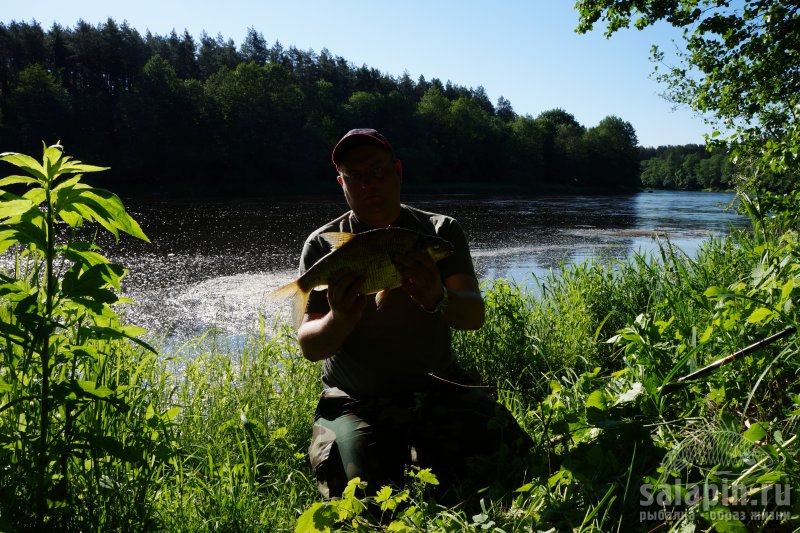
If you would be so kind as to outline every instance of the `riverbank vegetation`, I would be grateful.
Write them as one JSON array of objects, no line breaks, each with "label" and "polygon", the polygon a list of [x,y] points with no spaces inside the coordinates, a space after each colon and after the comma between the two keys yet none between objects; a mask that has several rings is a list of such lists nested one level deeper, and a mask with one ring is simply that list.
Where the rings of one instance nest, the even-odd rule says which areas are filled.
[{"label": "riverbank vegetation", "polygon": [[261,333],[235,352],[206,338],[160,356],[139,338],[143,331],[120,322],[113,309],[122,268],[104,261],[101,250],[70,238],[69,226],[95,221],[113,233],[122,231],[145,238],[114,196],[81,184],[79,173],[103,170],[64,158],[59,147],[48,147],[41,163],[21,155],[3,156],[29,175],[5,178],[0,187],[29,186],[21,197],[6,192],[0,206],[2,246],[15,251],[15,267],[3,273],[0,390],[0,525],[5,530],[323,531],[327,528],[366,531],[384,527],[392,531],[529,531],[539,529],[648,530],[661,524],[697,524],[731,532],[768,524],[798,524],[800,480],[796,426],[800,405],[796,334],[674,391],[663,391],[663,384],[769,334],[797,324],[796,300],[800,294],[800,244],[797,231],[798,196],[740,198],[755,227],[708,241],[693,258],[663,242],[658,256],[611,264],[583,263],[534,281],[539,288],[531,293],[500,279],[484,284],[488,321],[480,331],[457,333],[454,345],[464,365],[482,374],[487,388],[506,405],[535,440],[528,482],[505,499],[494,499],[487,491],[468,506],[439,507],[427,488],[436,482],[435,472],[409,470],[409,487],[364,495],[355,483],[341,502],[320,503],[306,455],[313,409],[320,391],[319,366],[303,359],[288,326],[261,324]]}]

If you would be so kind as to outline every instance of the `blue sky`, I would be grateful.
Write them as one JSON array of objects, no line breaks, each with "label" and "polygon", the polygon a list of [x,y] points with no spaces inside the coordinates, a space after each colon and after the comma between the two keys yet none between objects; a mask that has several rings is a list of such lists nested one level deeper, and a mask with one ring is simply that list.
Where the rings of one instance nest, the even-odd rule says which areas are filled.
[{"label": "blue sky", "polygon": [[396,77],[407,71],[414,80],[421,75],[469,87],[483,86],[493,103],[502,95],[509,100],[517,113],[535,116],[548,109],[561,108],[574,115],[581,124],[591,128],[607,115],[616,115],[633,124],[641,145],[701,143],[711,128],[687,109],[673,110],[673,105],[658,95],[665,88],[649,77],[654,67],[649,60],[650,45],[658,44],[669,50],[681,33],[665,25],[643,31],[626,30],[607,40],[599,29],[585,36],[574,33],[578,18],[572,0],[500,0],[495,2],[472,0],[407,0],[392,3],[379,0],[277,1],[227,0],[210,4],[180,0],[129,0],[124,2],[91,0],[6,0],[0,15],[0,22],[37,20],[46,30],[54,21],[72,28],[80,18],[96,26],[110,17],[119,22],[126,21],[143,34],[148,30],[161,35],[186,29],[197,39],[204,29],[210,36],[222,35],[240,45],[249,26],[262,33],[266,41],[318,52],[323,48],[359,66],[364,64]]}]

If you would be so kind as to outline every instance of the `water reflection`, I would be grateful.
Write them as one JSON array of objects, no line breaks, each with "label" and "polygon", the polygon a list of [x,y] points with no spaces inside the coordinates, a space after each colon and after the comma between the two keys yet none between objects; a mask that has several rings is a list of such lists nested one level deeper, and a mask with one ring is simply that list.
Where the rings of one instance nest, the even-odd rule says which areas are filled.
[{"label": "water reflection", "polygon": [[[265,299],[270,291],[294,278],[303,240],[313,229],[347,210],[342,198],[338,196],[331,198],[298,198],[271,200],[205,201],[126,201],[126,205],[152,241],[151,245],[123,236],[118,244],[107,238],[102,242],[110,257],[130,269],[122,288],[138,303],[126,310],[131,321],[153,330],[178,337],[199,335],[213,325],[230,334],[243,333],[257,327],[259,311],[270,322],[281,310],[279,303]],[[658,247],[655,238],[668,238],[691,255],[708,235],[725,233],[732,225],[742,227],[747,220],[723,208],[733,198],[732,194],[657,192],[623,196],[560,196],[527,198],[455,196],[445,198],[419,197],[405,199],[419,208],[452,215],[460,221],[470,240],[477,271],[481,278],[509,277],[524,283],[566,263],[575,262],[591,257],[601,261],[627,258],[634,250],[653,251]]]},{"label": "water reflection", "polygon": [[616,257],[626,257],[632,242],[615,237],[613,244],[605,236],[580,233],[582,229],[603,228],[612,235],[617,229],[638,227],[638,215],[635,205],[635,196],[555,196],[543,198],[497,198],[465,199],[457,204],[450,200],[431,206],[436,210],[451,213],[460,220],[470,238],[480,277],[509,277],[522,281],[532,273],[540,275],[565,263],[577,261],[590,256],[612,254]]}]

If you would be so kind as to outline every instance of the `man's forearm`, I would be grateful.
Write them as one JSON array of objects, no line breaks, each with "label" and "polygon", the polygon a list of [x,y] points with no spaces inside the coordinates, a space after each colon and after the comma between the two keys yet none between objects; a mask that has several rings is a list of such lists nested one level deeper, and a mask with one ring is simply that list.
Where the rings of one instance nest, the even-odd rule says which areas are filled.
[{"label": "man's forearm", "polygon": [[354,325],[334,318],[333,313],[329,311],[328,313],[319,317],[306,317],[298,330],[297,338],[305,358],[312,361],[319,361],[329,358],[337,352],[353,329]]},{"label": "man's forearm", "polygon": [[483,300],[480,294],[472,291],[462,291],[446,288],[448,292],[448,305],[441,317],[445,322],[453,328],[459,330],[475,330],[480,328],[485,322],[485,308]]},{"label": "man's forearm", "polygon": [[444,280],[443,286],[448,292],[448,305],[441,318],[454,329],[463,330],[473,330],[478,329],[485,323],[485,307],[477,280],[474,276],[467,274],[456,274],[448,277]]}]

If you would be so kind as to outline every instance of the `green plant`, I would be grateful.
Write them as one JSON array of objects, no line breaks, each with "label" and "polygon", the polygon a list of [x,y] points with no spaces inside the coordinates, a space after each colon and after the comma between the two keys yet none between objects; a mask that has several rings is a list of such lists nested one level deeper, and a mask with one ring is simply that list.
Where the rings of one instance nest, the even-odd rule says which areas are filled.
[{"label": "green plant", "polygon": [[[13,268],[0,274],[0,464],[4,465],[0,479],[0,515],[7,524],[24,529],[76,528],[78,522],[113,524],[117,519],[147,524],[146,488],[155,463],[171,454],[169,434],[178,409],[160,411],[138,384],[140,367],[122,362],[120,355],[135,351],[125,341],[134,341],[138,349],[154,350],[137,337],[145,330],[121,324],[112,306],[126,300],[118,295],[125,269],[107,260],[96,245],[80,236],[91,235],[82,225],[95,222],[118,238],[120,231],[147,241],[139,225],[128,215],[117,195],[81,182],[84,173],[105,170],[65,156],[61,145],[45,146],[41,162],[23,154],[3,153],[0,158],[26,173],[0,179],[0,252],[13,256]],[[128,498],[131,516],[105,516],[104,502]],[[9,188],[25,189],[21,196],[10,192]]]},{"label": "green plant", "polygon": [[337,530],[360,532],[374,531],[384,525],[387,531],[406,533],[421,531],[457,531],[470,530],[470,526],[487,531],[496,524],[489,516],[485,501],[481,501],[482,512],[474,516],[471,522],[463,513],[449,511],[434,504],[426,495],[427,486],[440,484],[437,478],[429,469],[414,469],[408,472],[409,487],[401,489],[384,486],[373,495],[358,495],[367,486],[357,477],[349,481],[341,499],[327,502],[315,502],[298,518],[295,533],[322,533]]},{"label": "green plant", "polygon": [[266,330],[236,350],[227,349],[207,338],[194,340],[170,354],[171,364],[181,367],[170,378],[172,386],[156,385],[167,403],[181,407],[177,438],[179,449],[151,501],[161,527],[168,531],[196,531],[212,527],[222,531],[288,531],[297,517],[296,509],[305,507],[317,493],[306,454],[315,405],[320,393],[319,366],[300,356],[293,329],[287,325],[275,330],[268,337]]}]

